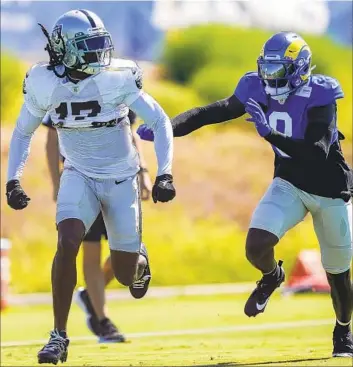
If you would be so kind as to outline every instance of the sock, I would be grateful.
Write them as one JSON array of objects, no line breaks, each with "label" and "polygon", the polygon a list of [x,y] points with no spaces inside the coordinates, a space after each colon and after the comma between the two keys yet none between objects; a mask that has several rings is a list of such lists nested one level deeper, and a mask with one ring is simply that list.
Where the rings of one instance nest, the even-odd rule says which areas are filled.
[{"label": "sock", "polygon": [[275,267],[271,272],[267,273],[263,273],[263,278],[269,281],[272,281],[274,279],[278,279],[281,273],[280,274],[281,270],[280,267],[277,263]]},{"label": "sock", "polygon": [[267,273],[263,273],[263,277],[268,280],[272,280],[274,278],[279,278],[281,274],[281,267],[283,263],[283,261],[281,260],[279,260],[275,267],[271,272]]},{"label": "sock", "polygon": [[350,326],[351,322],[345,323],[343,323],[338,320],[336,320],[336,328],[340,329],[344,331],[350,331]]},{"label": "sock", "polygon": [[66,339],[67,337],[67,332],[64,330],[57,330],[56,328],[56,330],[61,337]]},{"label": "sock", "polygon": [[277,262],[275,268],[271,271],[267,273],[263,273],[264,276],[272,276],[276,275],[278,268],[279,268]]}]

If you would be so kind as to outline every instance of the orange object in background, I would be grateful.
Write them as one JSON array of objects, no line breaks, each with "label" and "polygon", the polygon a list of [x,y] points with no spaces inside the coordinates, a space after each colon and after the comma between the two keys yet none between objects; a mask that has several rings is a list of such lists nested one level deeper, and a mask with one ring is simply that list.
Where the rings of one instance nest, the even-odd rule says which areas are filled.
[{"label": "orange object in background", "polygon": [[1,310],[3,310],[7,307],[8,303],[8,294],[10,278],[10,265],[9,252],[11,245],[10,241],[7,239],[1,238],[0,252],[1,266],[1,285],[0,289],[1,299]]},{"label": "orange object in background", "polygon": [[287,281],[283,291],[285,293],[317,292],[322,293],[330,293],[330,287],[326,277],[325,271],[321,263],[321,256],[319,251],[315,250],[302,250],[299,254]]}]

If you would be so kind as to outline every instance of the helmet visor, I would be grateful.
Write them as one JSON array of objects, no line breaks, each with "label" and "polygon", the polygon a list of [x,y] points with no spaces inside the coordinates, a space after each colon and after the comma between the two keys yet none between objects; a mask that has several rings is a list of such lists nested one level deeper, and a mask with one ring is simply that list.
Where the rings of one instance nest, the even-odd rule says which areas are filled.
[{"label": "helmet visor", "polygon": [[84,59],[86,64],[93,64],[97,63],[101,66],[105,66],[109,65],[112,54],[113,46],[111,38],[108,34],[103,36],[97,36],[89,38],[79,41],[78,40],[76,44],[78,50],[82,50],[84,53],[83,59]]},{"label": "helmet visor", "polygon": [[286,75],[286,68],[284,64],[280,63],[272,63],[264,62],[259,65],[260,74],[263,79],[280,79],[285,77]]},{"label": "helmet visor", "polygon": [[77,47],[79,50],[88,51],[98,51],[107,49],[112,47],[112,42],[110,36],[98,36],[96,37],[90,38],[77,42]]},{"label": "helmet visor", "polygon": [[287,84],[288,80],[287,78],[288,74],[288,66],[283,63],[264,62],[259,64],[259,71],[260,77],[268,82],[269,86],[278,88],[283,87]]}]

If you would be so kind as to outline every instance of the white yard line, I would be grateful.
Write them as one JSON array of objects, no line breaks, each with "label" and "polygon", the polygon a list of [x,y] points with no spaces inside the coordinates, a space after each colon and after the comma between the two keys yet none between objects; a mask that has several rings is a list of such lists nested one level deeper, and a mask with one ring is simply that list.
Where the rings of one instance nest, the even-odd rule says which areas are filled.
[{"label": "white yard line", "polygon": [[[255,286],[253,281],[252,283],[241,283],[194,285],[184,286],[158,287],[150,287],[147,296],[149,298],[163,298],[183,296],[211,295],[230,294],[238,294],[251,292]],[[8,301],[10,305],[21,305],[52,304],[52,298],[51,293],[33,293],[31,294],[10,294],[8,297]],[[131,299],[131,293],[126,289],[119,289],[117,290],[111,290],[107,291],[107,300],[120,300]]]},{"label": "white yard line", "polygon": [[[330,325],[334,325],[334,319],[323,319],[321,320],[307,320],[291,322],[265,323],[261,324],[239,325],[234,326],[196,329],[174,330],[167,331],[145,332],[126,334],[127,339],[154,337],[183,336],[186,335],[201,335],[206,334],[229,333],[249,331],[272,330],[290,328],[312,327]],[[1,347],[7,347],[30,346],[47,343],[48,339],[42,339],[44,340],[20,341],[1,342]],[[92,336],[80,336],[69,338],[74,342],[97,340],[97,338]]]}]

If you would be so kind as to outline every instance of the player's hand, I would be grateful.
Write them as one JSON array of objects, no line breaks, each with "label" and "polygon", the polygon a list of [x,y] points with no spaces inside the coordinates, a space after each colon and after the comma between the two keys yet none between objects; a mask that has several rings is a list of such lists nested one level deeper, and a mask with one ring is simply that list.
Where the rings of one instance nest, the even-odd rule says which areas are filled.
[{"label": "player's hand", "polygon": [[150,141],[154,141],[154,134],[152,130],[145,124],[143,124],[139,126],[136,132],[140,137],[143,140]]},{"label": "player's hand", "polygon": [[167,202],[171,200],[175,197],[176,193],[176,191],[173,185],[173,176],[169,174],[163,174],[165,175],[158,176],[157,175],[156,180],[152,190],[152,196],[154,203],[157,203],[157,201],[162,202]]},{"label": "player's hand", "polygon": [[247,113],[252,117],[247,119],[247,121],[254,123],[256,128],[258,132],[261,137],[265,137],[269,135],[272,131],[272,129],[269,125],[264,112],[259,103],[254,100],[251,97],[246,103],[245,109]]},{"label": "player's hand", "polygon": [[149,173],[148,172],[146,169],[141,169],[139,173],[139,181],[140,185],[141,199],[144,200],[148,200],[152,191],[152,184]]},{"label": "player's hand", "polygon": [[28,203],[30,199],[26,194],[22,188],[18,180],[10,180],[6,185],[6,190],[7,202],[10,207],[16,210],[21,210],[27,207]]}]

